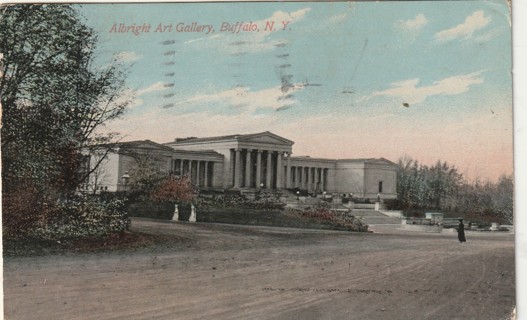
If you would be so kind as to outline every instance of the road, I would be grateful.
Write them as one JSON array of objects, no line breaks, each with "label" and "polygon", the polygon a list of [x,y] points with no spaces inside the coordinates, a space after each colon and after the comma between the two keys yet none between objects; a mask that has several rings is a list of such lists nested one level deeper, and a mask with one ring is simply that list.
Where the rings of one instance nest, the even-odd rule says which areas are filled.
[{"label": "road", "polygon": [[87,254],[8,258],[4,260],[5,319],[307,319],[506,319],[515,304],[514,237],[508,234],[467,234],[467,244],[458,244],[456,235],[411,233],[376,234],[211,224],[168,223],[145,220],[133,220],[132,230],[167,236],[167,244],[130,251]]}]

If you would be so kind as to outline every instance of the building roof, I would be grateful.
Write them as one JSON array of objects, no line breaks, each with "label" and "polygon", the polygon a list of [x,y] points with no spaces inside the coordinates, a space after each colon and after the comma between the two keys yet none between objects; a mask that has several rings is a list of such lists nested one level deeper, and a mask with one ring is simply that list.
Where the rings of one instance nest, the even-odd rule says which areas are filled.
[{"label": "building roof", "polygon": [[160,149],[167,151],[173,151],[175,150],[171,148],[162,144],[157,143],[150,140],[134,140],[136,141],[119,142],[114,144],[116,148],[117,147],[121,149],[132,148],[144,148],[147,146]]},{"label": "building roof", "polygon": [[393,162],[384,158],[358,158],[356,159],[339,159],[336,161],[349,162],[359,163],[372,164],[377,164],[381,163],[386,164],[395,165],[397,164]]},{"label": "building roof", "polygon": [[268,131],[263,132],[250,134],[238,134],[218,136],[208,137],[195,137],[177,138],[172,142],[164,143],[164,145],[179,144],[208,142],[221,141],[242,141],[249,140],[261,136],[270,136],[285,143],[292,145],[294,142],[290,140],[283,137],[277,135]]}]

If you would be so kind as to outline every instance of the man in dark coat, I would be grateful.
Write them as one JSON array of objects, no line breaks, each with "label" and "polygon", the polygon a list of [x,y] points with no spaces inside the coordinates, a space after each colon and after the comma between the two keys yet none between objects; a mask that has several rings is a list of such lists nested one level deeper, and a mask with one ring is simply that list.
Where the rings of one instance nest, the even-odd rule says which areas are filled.
[{"label": "man in dark coat", "polygon": [[459,219],[459,223],[460,222],[457,229],[458,235],[458,240],[462,243],[466,242],[465,234],[464,229],[463,219]]}]

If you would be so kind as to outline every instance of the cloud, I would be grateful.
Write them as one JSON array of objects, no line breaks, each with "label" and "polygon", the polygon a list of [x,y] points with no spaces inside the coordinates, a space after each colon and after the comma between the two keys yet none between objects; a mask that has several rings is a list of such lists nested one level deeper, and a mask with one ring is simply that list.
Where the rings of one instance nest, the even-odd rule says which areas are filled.
[{"label": "cloud", "polygon": [[124,51],[115,55],[115,59],[118,61],[125,62],[131,62],[139,60],[142,56],[143,55],[140,55],[135,52],[128,52]]},{"label": "cloud", "polygon": [[312,9],[310,8],[304,8],[290,13],[282,11],[277,11],[273,13],[271,17],[258,21],[254,22],[259,25],[264,25],[268,21],[273,21],[279,24],[283,21],[294,23],[304,19],[305,15]]},{"label": "cloud", "polygon": [[409,32],[419,32],[423,27],[429,23],[429,20],[423,15],[425,14],[419,13],[414,19],[406,20],[398,20],[395,25],[402,29]]},{"label": "cloud", "polygon": [[375,97],[383,96],[397,99],[401,103],[406,103],[413,105],[421,103],[430,97],[440,95],[456,95],[467,92],[470,88],[470,86],[483,83],[485,78],[481,77],[482,70],[476,72],[449,77],[435,82],[431,85],[418,87],[420,81],[418,78],[392,83],[390,88],[382,91],[376,91],[361,100],[368,100]]},{"label": "cloud", "polygon": [[128,89],[124,90],[121,96],[117,100],[118,103],[121,103],[127,100],[131,100],[127,106],[128,110],[134,108],[144,104],[144,100],[141,97],[144,95],[149,94],[155,92],[166,90],[168,89],[163,82],[157,82],[153,84],[146,87],[141,88],[137,89]]},{"label": "cloud", "polygon": [[157,82],[147,87],[141,88],[136,90],[136,96],[140,96],[153,92],[166,90],[167,88],[164,82]]},{"label": "cloud", "polygon": [[237,87],[220,92],[211,94],[198,94],[176,104],[175,106],[189,104],[218,103],[225,103],[234,107],[240,108],[240,112],[247,112],[251,113],[259,109],[269,109],[276,110],[282,107],[291,105],[297,102],[290,93],[297,91],[302,90],[304,86],[296,85],[289,90],[287,96],[283,93],[280,86],[268,88],[257,91],[253,91],[247,87]]},{"label": "cloud", "polygon": [[339,23],[343,21],[347,18],[349,17],[349,12],[345,12],[341,14],[337,14],[330,17],[329,20],[332,23]]},{"label": "cloud", "polygon": [[457,39],[468,39],[472,38],[475,32],[482,29],[487,26],[491,22],[491,18],[485,16],[483,10],[478,10],[480,11],[475,11],[472,15],[468,16],[463,23],[449,29],[443,30],[435,34],[435,39],[440,42],[449,41]]}]

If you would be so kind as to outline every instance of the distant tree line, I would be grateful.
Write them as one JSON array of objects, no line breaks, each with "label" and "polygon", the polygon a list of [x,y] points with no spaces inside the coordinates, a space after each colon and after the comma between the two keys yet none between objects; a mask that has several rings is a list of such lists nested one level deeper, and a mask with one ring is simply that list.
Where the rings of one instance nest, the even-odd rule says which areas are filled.
[{"label": "distant tree line", "polygon": [[398,160],[399,169],[397,180],[398,207],[409,213],[430,210],[439,210],[444,212],[474,219],[491,220],[498,222],[513,224],[513,176],[503,175],[496,182],[479,180],[469,181],[460,173],[456,167],[440,160],[431,166],[424,165],[409,157],[404,157]]}]

